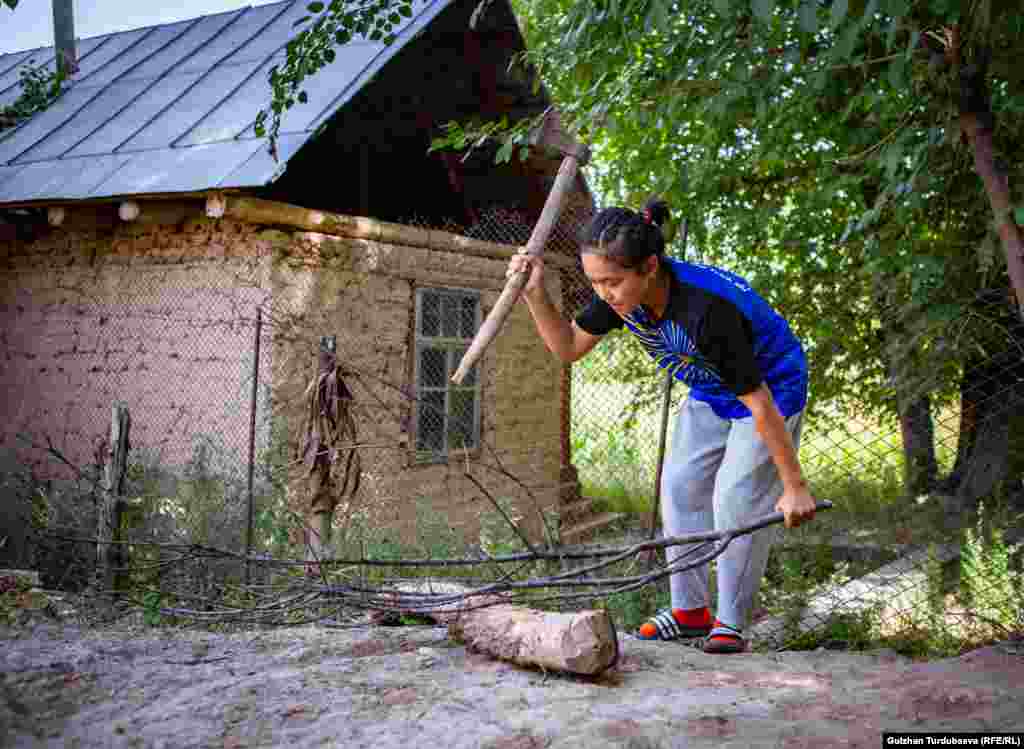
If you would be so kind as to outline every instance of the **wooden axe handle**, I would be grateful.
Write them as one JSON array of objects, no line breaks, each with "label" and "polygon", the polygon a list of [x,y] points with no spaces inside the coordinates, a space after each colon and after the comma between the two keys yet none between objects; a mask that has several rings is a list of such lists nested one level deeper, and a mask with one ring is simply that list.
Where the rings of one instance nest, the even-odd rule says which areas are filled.
[{"label": "wooden axe handle", "polygon": [[[480,358],[487,347],[497,336],[519,297],[528,280],[529,273],[521,272],[510,276],[497,302],[481,326],[451,379],[453,383],[460,384],[471,369]],[[570,191],[578,171],[579,159],[578,155],[566,155],[561,164],[553,186],[546,200],[540,217],[533,230],[526,246],[526,254],[538,257],[542,255],[546,243],[558,219],[566,198]]]}]

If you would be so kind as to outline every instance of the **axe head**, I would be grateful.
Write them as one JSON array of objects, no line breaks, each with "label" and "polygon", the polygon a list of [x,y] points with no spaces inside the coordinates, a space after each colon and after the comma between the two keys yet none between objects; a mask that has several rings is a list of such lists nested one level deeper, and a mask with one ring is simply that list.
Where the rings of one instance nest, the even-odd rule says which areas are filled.
[{"label": "axe head", "polygon": [[547,111],[541,125],[531,133],[530,144],[536,146],[551,148],[558,151],[565,157],[572,157],[576,159],[579,166],[584,166],[589,162],[591,154],[589,147],[579,142],[562,129],[559,115],[554,108],[550,107]]}]

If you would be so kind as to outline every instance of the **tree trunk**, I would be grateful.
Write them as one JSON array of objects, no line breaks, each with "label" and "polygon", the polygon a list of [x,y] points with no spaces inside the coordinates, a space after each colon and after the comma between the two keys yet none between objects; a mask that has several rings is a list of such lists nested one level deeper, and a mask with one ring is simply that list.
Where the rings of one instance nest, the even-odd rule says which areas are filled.
[{"label": "tree trunk", "polygon": [[907,336],[903,325],[893,325],[881,332],[886,366],[893,389],[901,432],[904,463],[903,487],[905,497],[915,497],[931,491],[936,484],[938,468],[934,440],[934,432],[930,397],[920,378],[920,373],[917,368],[909,364],[915,352],[904,340]]},{"label": "tree trunk", "polygon": [[984,184],[994,216],[997,229],[1005,254],[1010,281],[1016,296],[1018,318],[1024,317],[1024,240],[1013,216],[1012,198],[1005,167],[996,163],[993,134],[995,121],[992,113],[986,77],[991,49],[981,49],[975,63],[964,67],[960,75],[960,123],[962,135],[971,146],[976,171]]},{"label": "tree trunk", "polygon": [[931,402],[928,395],[924,395],[904,405],[900,404],[900,423],[903,446],[904,462],[904,491],[909,496],[916,496],[930,492],[934,486],[937,478],[938,468],[935,450],[933,421],[931,414]]},{"label": "tree trunk", "polygon": [[[987,308],[987,315],[993,315],[991,327],[1005,331],[1006,335],[1001,342],[1001,348],[987,358],[973,357],[965,363],[961,389],[961,405],[960,428],[956,461],[953,470],[943,483],[947,492],[955,497],[953,510],[962,511],[968,509],[1000,486],[1016,467],[1010,439],[1012,423],[1021,418],[1019,414],[1024,398],[1024,324],[1000,301],[1000,306]],[[1002,299],[1004,292],[998,292],[998,298]]]}]

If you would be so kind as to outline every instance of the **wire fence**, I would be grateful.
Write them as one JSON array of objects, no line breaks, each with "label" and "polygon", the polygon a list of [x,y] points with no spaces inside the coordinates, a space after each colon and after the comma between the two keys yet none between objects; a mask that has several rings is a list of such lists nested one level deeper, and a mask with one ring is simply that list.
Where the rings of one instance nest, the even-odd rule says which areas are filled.
[{"label": "wire fence", "polygon": [[[645,354],[629,336],[614,333],[571,369],[541,358],[529,319],[458,387],[449,379],[503,283],[504,261],[432,259],[436,278],[352,270],[312,273],[297,262],[242,256],[192,262],[185,258],[99,266],[15,264],[5,280],[4,379],[8,394],[3,478],[7,495],[5,561],[40,570],[48,586],[85,589],[94,577],[98,552],[80,539],[96,537],[100,508],[114,493],[123,510],[118,531],[132,574],[158,592],[157,609],[174,596],[222,600],[240,584],[240,555],[250,554],[246,582],[304,581],[321,558],[390,560],[418,557],[489,557],[595,541],[628,544],[647,537],[656,488],[665,393]],[[836,503],[806,528],[783,534],[773,553],[753,627],[758,639],[780,647],[841,621],[870,619],[881,633],[952,615],[962,628],[969,612],[1006,627],[1019,626],[1021,579],[1012,546],[1022,487],[1018,418],[1024,387],[1023,332],[1005,296],[987,293],[971,299],[972,325],[992,335],[944,369],[921,369],[903,347],[926,349],[966,335],[964,319],[948,320],[879,346],[895,408],[885,410],[853,398],[811,404],[801,446],[801,461],[815,496]],[[569,215],[548,244],[550,289],[566,316],[574,316],[593,295],[577,258],[575,235],[585,217]],[[409,218],[408,224],[505,245],[523,246],[533,227],[515,210],[494,207],[467,226]],[[111,408],[126,405],[132,416],[128,470],[119,489],[109,477]],[[396,569],[389,578],[355,565],[345,581],[393,582],[407,575]],[[664,580],[652,576],[640,616],[666,600]],[[991,544],[993,528],[1007,528],[1005,556]],[[990,510],[979,527],[968,512],[983,499]],[[672,416],[687,393],[677,384],[668,407]],[[552,568],[525,565],[516,575],[550,575]],[[260,606],[278,606],[263,591]]]}]

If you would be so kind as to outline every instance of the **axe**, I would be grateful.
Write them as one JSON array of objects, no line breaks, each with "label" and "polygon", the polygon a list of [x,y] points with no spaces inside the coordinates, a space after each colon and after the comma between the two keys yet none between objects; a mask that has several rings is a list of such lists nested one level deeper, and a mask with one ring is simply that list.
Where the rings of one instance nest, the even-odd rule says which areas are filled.
[{"label": "axe", "polygon": [[[540,217],[533,230],[526,246],[526,254],[537,257],[542,255],[546,243],[558,219],[567,196],[571,189],[579,168],[589,162],[590,149],[564,133],[561,129],[557,114],[552,110],[548,111],[541,126],[533,139],[533,144],[555,148],[563,154],[563,159],[551,190],[547,197]],[[521,272],[513,275],[508,279],[498,300],[481,326],[451,379],[453,383],[460,384],[491,342],[496,338],[528,280],[528,273]]]}]

